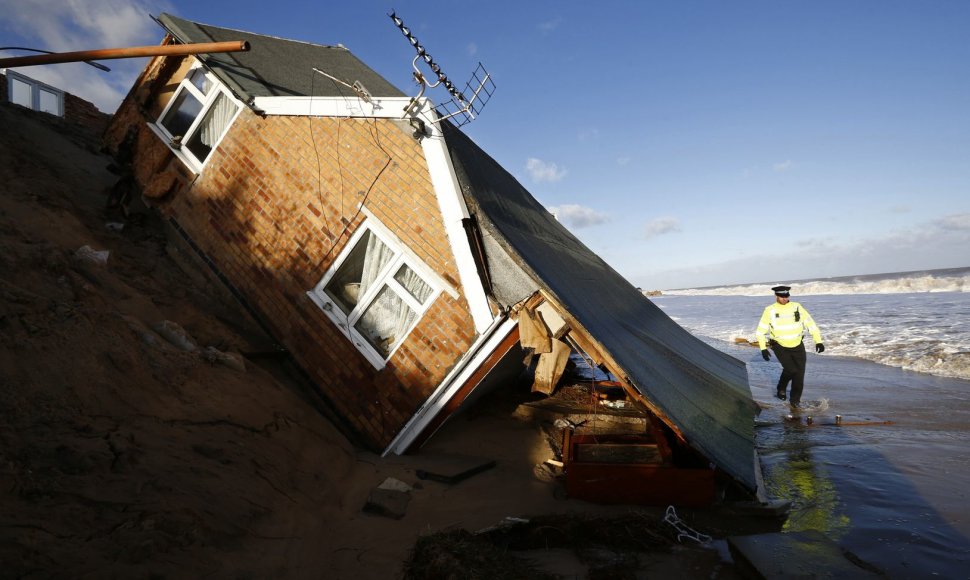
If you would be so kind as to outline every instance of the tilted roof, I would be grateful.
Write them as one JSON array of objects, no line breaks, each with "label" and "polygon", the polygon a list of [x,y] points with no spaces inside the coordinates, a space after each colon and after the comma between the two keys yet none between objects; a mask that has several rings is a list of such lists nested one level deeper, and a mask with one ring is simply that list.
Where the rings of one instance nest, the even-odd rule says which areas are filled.
[{"label": "tilted roof", "polygon": [[209,68],[247,104],[255,97],[286,96],[356,97],[354,91],[313,71],[315,67],[351,85],[358,80],[375,97],[402,97],[404,94],[342,46],[327,46],[201,24],[164,13],[156,20],[181,43],[204,43],[243,40],[249,43],[250,51],[230,52],[201,55]]},{"label": "tilted roof", "polygon": [[444,122],[443,130],[469,212],[476,213],[482,233],[495,296],[506,304],[512,304],[543,287],[607,350],[638,391],[659,408],[697,450],[752,491],[757,487],[754,466],[754,417],[758,410],[752,399],[745,364],[698,339],[681,327],[557,221],[517,180],[459,130]]}]

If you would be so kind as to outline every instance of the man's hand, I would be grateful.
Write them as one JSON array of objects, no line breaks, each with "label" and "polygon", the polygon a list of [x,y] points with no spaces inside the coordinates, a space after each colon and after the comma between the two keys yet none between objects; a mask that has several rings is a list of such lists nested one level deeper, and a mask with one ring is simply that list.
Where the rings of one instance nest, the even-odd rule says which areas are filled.
[{"label": "man's hand", "polygon": [[765,361],[769,361],[770,359],[770,355],[768,349],[763,349],[765,350],[761,350],[761,352],[762,356]]},{"label": "man's hand", "polygon": [[815,349],[817,353],[823,353],[825,349],[824,344],[822,343],[818,343],[815,345]]}]

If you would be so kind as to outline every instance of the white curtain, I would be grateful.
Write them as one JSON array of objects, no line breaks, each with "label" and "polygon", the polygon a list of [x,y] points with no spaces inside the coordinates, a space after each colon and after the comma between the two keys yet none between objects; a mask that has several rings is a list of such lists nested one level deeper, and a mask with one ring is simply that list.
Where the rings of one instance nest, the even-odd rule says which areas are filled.
[{"label": "white curtain", "polygon": [[214,147],[217,141],[226,130],[233,116],[237,110],[236,105],[223,93],[219,93],[206,116],[201,128],[201,142],[210,148]]},{"label": "white curtain", "polygon": [[415,272],[407,265],[403,265],[398,271],[394,278],[420,303],[424,304],[432,292],[432,288]]},{"label": "white curtain", "polygon": [[378,277],[381,272],[388,263],[394,257],[394,252],[375,235],[370,230],[367,234],[367,247],[365,256],[363,270],[360,282],[360,296],[363,296]]},{"label": "white curtain", "polygon": [[[387,285],[385,285],[357,323],[358,329],[382,356],[387,357],[394,346],[400,342],[416,319],[417,314],[397,292]],[[424,304],[434,291],[419,275],[406,265],[402,265],[394,276],[395,280],[420,303]]]},{"label": "white curtain", "polygon": [[404,334],[416,317],[416,313],[393,291],[386,284],[380,291],[374,301],[357,322],[356,328],[383,357],[387,357],[394,346],[403,338]]},{"label": "white curtain", "polygon": [[[407,306],[391,291],[386,286],[381,289],[376,297],[356,323],[355,327],[382,356],[387,356],[400,333],[396,323],[397,313],[403,308],[407,311]],[[363,297],[375,283],[384,269],[394,256],[394,251],[371,232],[367,233],[366,250],[360,284],[360,296]]]}]

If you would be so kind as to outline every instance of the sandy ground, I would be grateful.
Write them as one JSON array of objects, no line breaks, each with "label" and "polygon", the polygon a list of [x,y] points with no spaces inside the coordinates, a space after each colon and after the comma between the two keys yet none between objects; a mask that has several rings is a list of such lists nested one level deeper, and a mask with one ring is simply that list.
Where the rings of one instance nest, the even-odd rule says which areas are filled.
[{"label": "sandy ground", "polygon": [[[169,239],[157,217],[145,210],[127,221],[105,206],[105,190],[116,181],[94,140],[41,116],[3,104],[0,113],[0,433],[0,578],[92,577],[396,578],[419,535],[450,529],[480,530],[506,518],[555,513],[596,514],[629,513],[631,507],[595,505],[557,495],[558,483],[536,468],[552,455],[543,434],[535,424],[510,418],[510,409],[497,401],[449,423],[418,456],[381,458],[352,446],[330,423],[319,399],[282,364],[241,355],[266,350],[274,343]],[[421,480],[415,472],[455,452],[498,461],[494,468],[454,485]],[[397,519],[362,512],[371,492],[390,476],[411,486],[404,517]],[[719,558],[655,556],[652,569],[685,576],[733,577]],[[565,577],[583,577],[583,566],[565,553],[532,554]],[[646,508],[645,517],[662,517],[662,508]]]}]

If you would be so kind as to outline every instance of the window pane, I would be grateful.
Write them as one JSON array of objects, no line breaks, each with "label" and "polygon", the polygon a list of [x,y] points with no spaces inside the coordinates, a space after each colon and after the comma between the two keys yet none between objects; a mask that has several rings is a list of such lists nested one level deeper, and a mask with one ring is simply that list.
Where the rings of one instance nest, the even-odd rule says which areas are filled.
[{"label": "window pane", "polygon": [[10,97],[10,101],[14,103],[28,108],[32,108],[32,89],[31,85],[13,77],[12,82],[12,91]]},{"label": "window pane", "polygon": [[324,290],[334,301],[347,316],[357,305],[359,299],[378,278],[394,255],[393,251],[383,243],[368,229],[361,237],[337,271],[333,278],[329,281]]},{"label": "window pane", "polygon": [[188,148],[200,161],[204,161],[208,156],[220,137],[224,134],[231,120],[237,111],[237,107],[224,93],[220,93],[207,111],[203,120],[187,143]]},{"label": "window pane", "polygon": [[188,90],[181,90],[177,96],[173,104],[161,122],[168,132],[175,137],[184,137],[188,129],[201,112],[202,104]]},{"label": "window pane", "polygon": [[40,88],[39,110],[56,115],[60,115],[59,99],[57,94],[51,92]]},{"label": "window pane", "polygon": [[431,287],[420,278],[419,275],[406,265],[402,265],[394,277],[420,304],[424,304],[433,291]]},{"label": "window pane", "polygon": [[204,95],[208,95],[210,89],[212,84],[205,74],[204,68],[195,68],[189,74],[189,81]]},{"label": "window pane", "polygon": [[385,285],[355,325],[356,330],[386,359],[395,345],[400,341],[415,319],[416,314],[398,295]]}]

